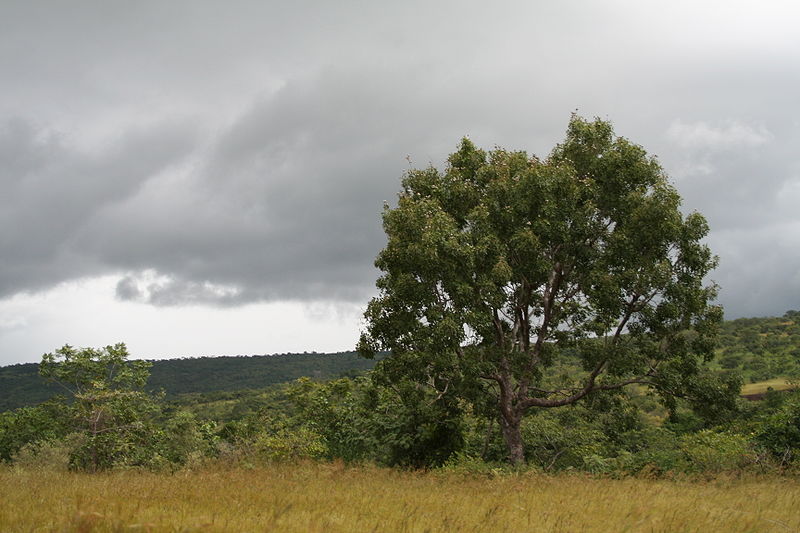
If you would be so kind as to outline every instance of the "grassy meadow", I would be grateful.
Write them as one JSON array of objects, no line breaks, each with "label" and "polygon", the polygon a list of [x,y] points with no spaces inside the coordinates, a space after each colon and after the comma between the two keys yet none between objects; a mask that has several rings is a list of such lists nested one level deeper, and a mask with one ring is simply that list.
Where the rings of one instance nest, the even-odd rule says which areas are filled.
[{"label": "grassy meadow", "polygon": [[452,531],[653,532],[772,532],[800,530],[800,480],[791,478],[718,479],[711,481],[653,480],[629,478],[617,480],[566,474],[551,476],[534,473],[480,477],[440,471],[410,472],[370,467],[347,467],[340,463],[307,463],[295,465],[281,464],[250,469],[212,468],[168,474],[128,471],[88,474],[6,468],[0,470],[0,532],[209,531],[351,532],[362,531],[448,532]]},{"label": "grassy meadow", "polygon": [[770,389],[778,391],[792,389],[797,386],[785,378],[773,378],[775,379],[766,380],[753,383],[744,384],[741,391],[742,395],[758,394],[766,392]]}]

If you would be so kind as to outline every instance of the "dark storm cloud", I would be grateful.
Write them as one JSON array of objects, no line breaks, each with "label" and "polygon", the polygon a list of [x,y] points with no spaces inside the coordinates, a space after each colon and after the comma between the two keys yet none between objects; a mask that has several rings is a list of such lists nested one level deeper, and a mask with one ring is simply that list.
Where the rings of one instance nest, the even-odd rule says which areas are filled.
[{"label": "dark storm cloud", "polygon": [[786,310],[800,308],[800,210],[800,159],[792,148],[800,143],[800,130],[792,117],[769,116],[769,127],[764,122],[751,124],[734,121],[674,123],[666,134],[679,149],[673,157],[676,185],[687,203],[707,216],[712,231],[708,240],[713,251],[720,256],[720,266],[711,276],[722,287],[720,298],[729,316],[779,314]]},{"label": "dark storm cloud", "polygon": [[[213,142],[208,155],[184,181],[162,182],[157,190],[145,189],[116,209],[104,212],[81,238],[82,247],[120,269],[132,270],[119,284],[117,295],[161,305],[184,303],[217,303],[226,305],[255,300],[294,299],[336,299],[359,300],[365,298],[376,276],[371,264],[383,241],[379,218],[384,201],[393,201],[407,163],[404,153],[426,153],[434,120],[424,115],[434,111],[417,104],[414,120],[404,117],[407,101],[392,100],[388,85],[404,83],[383,71],[380,83],[368,81],[369,72],[331,72],[292,82],[271,97],[259,100]],[[121,214],[127,222],[123,231],[117,222]],[[136,212],[146,212],[148,216],[136,219]],[[161,278],[156,284],[147,280],[154,276]]]},{"label": "dark storm cloud", "polygon": [[800,46],[788,16],[734,7],[724,10],[687,3],[645,8],[639,3],[612,2],[599,7],[512,2],[501,7],[477,2],[378,4],[237,2],[229,6],[199,2],[116,4],[97,2],[41,9],[28,2],[9,2],[0,8],[0,183],[4,191],[0,199],[0,297],[43,289],[65,280],[108,273],[119,274],[116,297],[163,306],[187,304],[232,305],[261,300],[363,300],[371,291],[376,274],[371,263],[384,241],[379,216],[384,201],[393,202],[409,155],[415,167],[441,163],[465,133],[482,146],[526,149],[543,157],[562,136],[570,111],[612,119],[618,131],[658,155],[684,197],[686,208],[706,213],[712,228],[709,242],[722,259],[716,274],[729,315],[776,313],[800,305],[798,222],[794,199],[800,203],[797,104]]},{"label": "dark storm cloud", "polygon": [[36,127],[23,119],[11,119],[0,125],[0,187],[4,193],[0,197],[0,247],[3,259],[0,269],[0,296],[46,288],[60,281],[104,272],[107,267],[100,256],[88,254],[74,240],[87,226],[91,226],[93,217],[105,210],[110,210],[134,193],[146,182],[179,161],[192,147],[190,130],[181,126],[159,124],[151,130],[133,131],[110,141],[100,153],[86,153],[70,147],[56,134]]}]

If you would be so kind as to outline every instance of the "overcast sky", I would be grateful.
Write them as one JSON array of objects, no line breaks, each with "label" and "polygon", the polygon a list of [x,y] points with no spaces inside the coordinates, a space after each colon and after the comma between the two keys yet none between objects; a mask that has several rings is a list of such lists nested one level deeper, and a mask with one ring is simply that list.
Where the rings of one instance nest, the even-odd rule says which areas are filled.
[{"label": "overcast sky", "polygon": [[722,262],[711,278],[721,285],[726,317],[777,315],[800,307],[800,13],[797,2],[677,1],[402,1],[71,1],[3,0],[0,13],[0,365],[33,361],[62,345],[99,346],[125,340],[135,358],[353,350],[363,307],[374,291],[374,257],[385,242],[379,221],[383,201],[394,201],[402,174],[410,166],[440,165],[465,134],[482,147],[503,146],[545,156],[563,136],[571,112],[611,119],[617,132],[657,155],[684,199],[685,211],[698,210],[708,218],[712,230],[708,242]]}]

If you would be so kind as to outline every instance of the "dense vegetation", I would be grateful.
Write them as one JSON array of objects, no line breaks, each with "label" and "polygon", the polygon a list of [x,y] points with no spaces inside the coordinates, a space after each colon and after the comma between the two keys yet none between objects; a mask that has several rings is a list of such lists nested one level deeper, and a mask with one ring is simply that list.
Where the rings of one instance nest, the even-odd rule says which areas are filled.
[{"label": "dense vegetation", "polygon": [[[300,379],[259,389],[186,393],[165,397],[144,387],[150,362],[128,361],[124,345],[100,350],[63,348],[43,360],[42,374],[58,381],[67,396],[0,413],[0,460],[21,465],[50,464],[90,470],[120,466],[135,466],[160,470],[213,461],[247,465],[306,458],[410,467],[442,467],[476,473],[505,468],[507,452],[496,418],[471,403],[442,401],[435,391],[407,382],[389,383],[377,372],[329,380]],[[528,467],[548,471],[577,469],[597,473],[671,475],[677,472],[711,473],[729,471],[785,471],[797,468],[800,457],[800,392],[769,390],[762,401],[740,400],[731,406],[705,406],[682,400],[670,405],[636,387],[626,391],[608,391],[562,409],[537,412],[525,417],[522,428]],[[792,351],[789,344],[770,343],[771,334],[786,342],[786,330],[796,327],[797,313],[788,311],[783,317],[739,320],[725,323],[722,351],[751,336],[738,328],[757,329],[762,343]],[[570,375],[576,369],[568,364],[554,369],[554,375]],[[721,367],[718,372],[731,375],[739,370]],[[782,377],[797,378],[798,374],[786,373]]]},{"label": "dense vegetation", "polygon": [[[358,373],[372,368],[376,362],[356,356],[355,351],[330,354],[315,353],[187,358],[151,361],[151,371],[147,384],[148,391],[164,391],[168,398],[185,393],[202,393],[218,391],[240,391],[244,389],[259,389],[305,377],[322,380]],[[35,405],[63,392],[56,384],[48,382],[39,375],[39,364],[30,363],[0,367],[0,411]]]},{"label": "dense vegetation", "polygon": [[746,381],[753,382],[766,380],[778,376],[800,376],[800,311],[788,311],[784,316],[767,318],[742,318],[725,322],[722,327],[718,343],[718,355],[717,360],[721,368],[740,372]]},{"label": "dense vegetation", "polygon": [[[152,391],[164,391],[168,400],[184,405],[190,404],[207,405],[209,409],[231,409],[238,403],[237,412],[245,405],[263,403],[269,395],[264,390],[305,376],[321,381],[346,376],[352,376],[373,368],[377,361],[362,358],[352,351],[332,354],[313,353],[189,358],[152,361],[147,388]],[[739,373],[747,384],[777,378],[800,378],[800,311],[789,311],[780,317],[741,318],[722,322],[714,364],[722,371]],[[37,405],[63,392],[56,384],[48,382],[40,376],[38,362],[0,367],[0,412]],[[231,414],[219,414],[225,418]]]}]

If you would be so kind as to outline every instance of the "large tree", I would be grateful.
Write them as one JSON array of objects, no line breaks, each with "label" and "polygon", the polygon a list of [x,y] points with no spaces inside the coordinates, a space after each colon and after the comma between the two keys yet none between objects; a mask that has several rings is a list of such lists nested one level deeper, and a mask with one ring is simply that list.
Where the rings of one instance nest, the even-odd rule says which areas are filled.
[{"label": "large tree", "polygon": [[[701,389],[704,362],[710,360],[722,311],[713,302],[717,286],[703,282],[717,261],[703,241],[709,226],[699,213],[681,214],[680,198],[657,161],[641,147],[615,135],[609,122],[571,117],[565,139],[544,161],[521,151],[481,150],[464,138],[443,172],[433,167],[408,171],[403,180],[397,208],[384,207],[383,223],[389,241],[377,258],[379,295],[369,303],[359,350],[366,357],[384,349],[391,353],[381,364],[381,372],[437,389],[439,397],[457,395],[495,410],[512,463],[525,461],[520,423],[528,410],[570,405],[593,393],[641,383],[669,398]],[[547,369],[565,358],[582,370],[563,381],[554,380]]]}]

